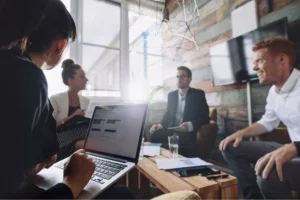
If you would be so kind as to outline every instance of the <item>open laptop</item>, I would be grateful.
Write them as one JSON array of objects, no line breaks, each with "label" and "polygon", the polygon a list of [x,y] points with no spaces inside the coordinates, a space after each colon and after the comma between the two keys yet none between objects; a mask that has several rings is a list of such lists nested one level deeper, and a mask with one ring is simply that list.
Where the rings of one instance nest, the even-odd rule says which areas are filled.
[{"label": "open laptop", "polygon": [[[78,198],[87,199],[94,198],[123,176],[137,164],[139,157],[141,142],[143,136],[146,117],[148,108],[147,104],[135,104],[131,105],[113,105],[102,107],[96,107],[94,111],[92,119],[89,126],[88,133],[85,143],[84,148],[87,153],[93,160],[96,165],[96,169],[91,179]],[[46,190],[63,180],[63,167],[68,158],[55,164],[48,169],[43,170],[31,181],[37,186]]]}]

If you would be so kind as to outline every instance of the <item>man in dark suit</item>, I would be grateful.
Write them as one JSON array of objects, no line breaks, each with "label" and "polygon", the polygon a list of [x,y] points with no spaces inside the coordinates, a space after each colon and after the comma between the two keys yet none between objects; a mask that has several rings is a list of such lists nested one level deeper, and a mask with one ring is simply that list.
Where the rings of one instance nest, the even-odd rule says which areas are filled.
[{"label": "man in dark suit", "polygon": [[[155,124],[151,127],[150,131],[151,135],[151,142],[156,142],[163,143],[163,147],[168,148],[168,136],[172,136],[174,133],[179,135],[179,153],[186,156],[192,156],[195,149],[197,132],[202,125],[209,123],[209,109],[206,101],[205,94],[202,90],[191,88],[189,86],[192,79],[192,73],[190,69],[184,66],[177,67],[177,82],[178,90],[169,93],[168,97],[168,101],[167,110],[160,124]],[[172,130],[168,130],[169,127],[179,127],[178,129]]]}]

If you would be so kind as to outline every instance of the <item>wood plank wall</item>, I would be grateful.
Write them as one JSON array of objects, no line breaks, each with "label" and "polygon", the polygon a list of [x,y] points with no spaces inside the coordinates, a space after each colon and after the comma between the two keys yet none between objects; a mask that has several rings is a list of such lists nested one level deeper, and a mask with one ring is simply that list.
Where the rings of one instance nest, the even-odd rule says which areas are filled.
[{"label": "wood plank wall", "polygon": [[[176,82],[175,74],[177,66],[184,65],[193,70],[193,76],[192,87],[203,89],[206,93],[209,106],[216,106],[218,110],[218,118],[219,132],[227,135],[247,126],[247,116],[246,99],[245,84],[233,85],[217,87],[213,87],[211,80],[212,74],[210,66],[210,61],[208,53],[210,47],[217,44],[232,38],[231,23],[230,13],[234,8],[246,0],[197,0],[198,5],[199,17],[190,23],[191,30],[199,47],[199,52],[192,42],[166,32],[162,35],[165,49],[163,56],[164,85],[175,90]],[[258,0],[257,6],[259,19],[261,25],[274,21],[282,17],[287,16],[290,23],[290,28],[293,32],[297,47],[300,47],[300,39],[295,35],[300,35],[299,28],[295,28],[298,21],[300,21],[300,0],[271,0],[273,10],[270,14],[265,12],[266,0]],[[258,120],[264,112],[265,100],[270,86],[261,86],[254,83],[253,94],[253,105],[254,121]],[[170,19],[169,28],[181,34],[185,34],[185,25],[177,22],[183,19],[183,14],[177,4],[177,0],[168,0],[167,3],[170,13]],[[192,0],[185,0],[185,6],[192,11],[194,5]],[[185,35],[190,37],[189,32]]]}]

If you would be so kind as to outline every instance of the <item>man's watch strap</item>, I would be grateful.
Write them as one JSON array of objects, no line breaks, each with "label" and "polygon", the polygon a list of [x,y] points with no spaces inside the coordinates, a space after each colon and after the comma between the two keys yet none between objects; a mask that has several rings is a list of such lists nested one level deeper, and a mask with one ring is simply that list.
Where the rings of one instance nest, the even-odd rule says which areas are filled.
[{"label": "man's watch strap", "polygon": [[297,141],[293,142],[293,143],[297,149],[297,154],[299,158],[300,156],[300,141]]}]

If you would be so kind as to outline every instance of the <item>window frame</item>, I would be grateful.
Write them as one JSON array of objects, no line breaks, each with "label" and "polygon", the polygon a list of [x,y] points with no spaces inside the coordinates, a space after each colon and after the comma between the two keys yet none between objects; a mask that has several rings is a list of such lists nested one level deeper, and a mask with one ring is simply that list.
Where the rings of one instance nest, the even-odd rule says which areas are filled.
[{"label": "window frame", "polygon": [[[108,1],[112,1],[120,4],[121,11],[120,18],[120,48],[121,49],[102,45],[86,43],[83,42],[83,0],[71,0],[71,14],[73,17],[77,26],[78,37],[76,41],[70,45],[70,54],[71,58],[75,58],[78,64],[82,65],[83,45],[87,45],[99,47],[108,49],[112,49],[120,51],[120,79],[119,77],[120,83],[120,98],[125,99],[129,99],[129,85],[130,81],[129,70],[130,72],[129,63],[129,27],[128,10],[128,6],[127,1],[121,0],[105,0]],[[101,91],[109,93],[109,90],[94,90],[97,91]]]}]

